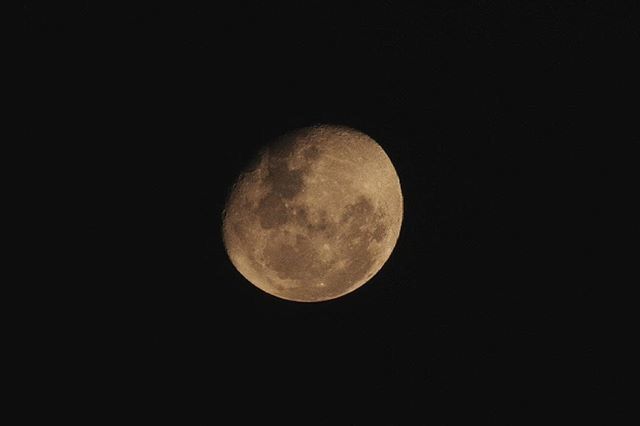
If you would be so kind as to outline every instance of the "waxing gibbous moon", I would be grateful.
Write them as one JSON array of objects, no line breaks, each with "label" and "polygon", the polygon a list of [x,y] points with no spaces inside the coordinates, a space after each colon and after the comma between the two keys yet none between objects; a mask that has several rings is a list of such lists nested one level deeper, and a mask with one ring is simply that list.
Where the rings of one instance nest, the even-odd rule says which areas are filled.
[{"label": "waxing gibbous moon", "polygon": [[267,293],[288,300],[303,302],[315,302],[338,298],[361,287],[379,271],[392,253],[399,235],[403,214],[403,200],[398,175],[388,156],[374,140],[359,131],[344,126],[322,125],[299,129],[282,136],[258,154],[256,161],[239,177],[232,190],[223,213],[223,237],[227,253],[236,269],[249,281]]}]

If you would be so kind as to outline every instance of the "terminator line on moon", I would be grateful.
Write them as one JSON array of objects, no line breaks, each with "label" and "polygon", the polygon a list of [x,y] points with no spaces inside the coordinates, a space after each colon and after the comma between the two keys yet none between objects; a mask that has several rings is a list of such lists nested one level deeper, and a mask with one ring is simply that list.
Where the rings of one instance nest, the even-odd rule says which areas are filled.
[{"label": "terminator line on moon", "polygon": [[400,232],[403,213],[403,202],[399,178],[389,158],[380,146],[367,135],[347,127],[324,125],[303,128],[284,135],[260,153],[256,162],[239,177],[232,190],[223,213],[223,235],[225,247],[234,266],[246,279],[265,292],[284,299],[302,302],[315,302],[337,298],[359,288],[380,270],[393,251]]}]

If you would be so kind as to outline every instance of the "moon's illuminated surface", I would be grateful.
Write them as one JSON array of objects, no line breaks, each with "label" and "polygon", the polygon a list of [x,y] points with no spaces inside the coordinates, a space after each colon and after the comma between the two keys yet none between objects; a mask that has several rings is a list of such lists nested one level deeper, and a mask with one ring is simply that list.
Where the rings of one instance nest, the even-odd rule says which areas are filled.
[{"label": "moon's illuminated surface", "polygon": [[392,253],[399,235],[403,213],[403,200],[398,176],[388,156],[376,142],[361,132],[343,126],[315,126],[298,130],[285,135],[261,152],[256,162],[239,177],[230,195],[223,216],[223,238],[230,259],[239,272],[254,285],[268,293],[284,299],[303,302],[314,302],[337,298],[360,287],[379,271]]}]

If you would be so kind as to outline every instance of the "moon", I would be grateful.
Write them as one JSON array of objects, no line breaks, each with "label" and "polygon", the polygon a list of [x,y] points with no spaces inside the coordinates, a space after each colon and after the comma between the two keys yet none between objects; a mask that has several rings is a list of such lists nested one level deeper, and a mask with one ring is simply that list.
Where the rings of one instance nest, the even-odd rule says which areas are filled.
[{"label": "moon", "polygon": [[225,248],[233,265],[252,284],[273,296],[297,302],[317,302],[338,298],[359,288],[373,277],[387,261],[397,243],[403,216],[403,199],[399,179],[391,160],[380,146],[366,134],[348,127],[332,125],[317,125],[296,130],[282,136],[260,152],[255,162],[242,173],[234,184],[224,209],[222,230]]}]

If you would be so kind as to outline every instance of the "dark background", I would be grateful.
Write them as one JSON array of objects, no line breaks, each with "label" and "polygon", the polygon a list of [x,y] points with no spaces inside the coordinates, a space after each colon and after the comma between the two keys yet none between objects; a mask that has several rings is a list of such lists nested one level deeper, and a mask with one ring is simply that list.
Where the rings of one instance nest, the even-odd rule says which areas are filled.
[{"label": "dark background", "polygon": [[[638,225],[620,225],[631,213],[633,189],[627,189],[635,157],[623,155],[618,142],[631,143],[624,126],[637,112],[637,98],[630,87],[638,44],[637,4],[610,2],[406,2],[293,3],[89,2],[50,4],[25,3],[26,64],[28,117],[25,133],[36,158],[52,171],[39,185],[52,194],[46,203],[51,223],[67,242],[67,228],[80,230],[64,263],[71,271],[42,296],[61,299],[51,318],[57,320],[48,349],[70,367],[50,385],[54,393],[69,385],[78,395],[62,405],[90,424],[103,420],[140,424],[352,424],[417,425],[570,423],[580,417],[613,421],[625,418],[624,371],[618,367],[632,339],[622,329],[630,316],[621,287],[634,283],[618,266],[634,259],[637,251],[621,251],[617,237],[631,238]],[[397,168],[405,199],[405,217],[397,247],[383,269],[366,286],[338,300],[315,304],[290,303],[265,294],[246,281],[228,261],[221,239],[221,211],[233,180],[261,146],[288,130],[316,123],[345,124],[365,132],[381,144]]]}]

